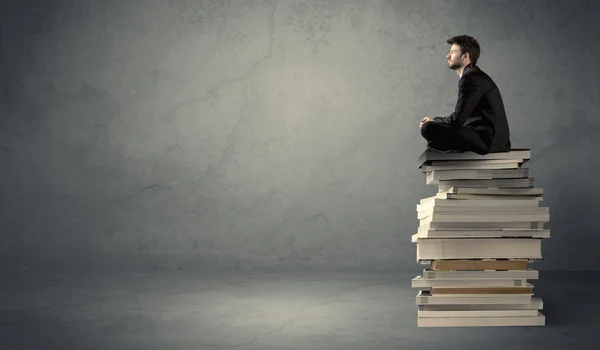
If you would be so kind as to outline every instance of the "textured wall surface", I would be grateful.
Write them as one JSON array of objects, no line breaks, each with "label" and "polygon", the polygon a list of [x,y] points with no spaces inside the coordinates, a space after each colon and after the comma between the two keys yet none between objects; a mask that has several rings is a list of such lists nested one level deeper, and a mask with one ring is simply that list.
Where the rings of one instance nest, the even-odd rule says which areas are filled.
[{"label": "textured wall surface", "polygon": [[595,171],[599,170],[600,125],[599,48],[595,43],[600,34],[598,1],[259,1],[253,0],[207,1],[145,0],[65,1],[1,1],[0,206],[0,253],[3,268],[135,266],[154,269],[192,268],[215,262],[246,269],[295,264],[365,268],[415,269],[415,246],[409,241],[417,226],[415,203],[435,192],[416,167],[416,160],[425,147],[417,126],[423,116],[450,114],[456,101],[458,75],[446,67],[447,38],[460,34],[475,35],[483,48],[478,65],[495,79],[504,97],[515,147],[532,148],[531,170],[537,185],[546,188],[545,204],[551,208],[552,238],[543,242],[546,260],[535,266],[543,270],[600,269],[597,197],[600,193]]}]

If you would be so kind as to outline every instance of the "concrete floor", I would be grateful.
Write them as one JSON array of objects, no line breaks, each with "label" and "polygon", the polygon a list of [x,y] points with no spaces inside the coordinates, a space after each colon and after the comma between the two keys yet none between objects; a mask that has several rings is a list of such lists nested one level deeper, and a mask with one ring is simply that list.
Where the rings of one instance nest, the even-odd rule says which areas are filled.
[{"label": "concrete floor", "polygon": [[416,328],[415,289],[409,288],[413,273],[377,274],[325,273],[268,273],[262,272],[196,273],[190,272],[143,274],[55,274],[36,272],[2,272],[0,298],[0,349],[120,349],[264,349],[412,349],[533,349],[566,348],[599,349],[600,343],[596,335],[600,330],[600,273],[560,273],[540,272],[540,281],[533,281],[537,294],[543,298],[547,325],[543,327],[455,328]]}]

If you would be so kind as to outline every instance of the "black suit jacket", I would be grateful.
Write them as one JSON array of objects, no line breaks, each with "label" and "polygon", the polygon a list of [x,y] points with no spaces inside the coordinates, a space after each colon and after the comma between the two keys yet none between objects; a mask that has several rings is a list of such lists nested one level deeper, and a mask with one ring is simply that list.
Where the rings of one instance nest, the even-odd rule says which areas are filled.
[{"label": "black suit jacket", "polygon": [[455,111],[450,115],[445,117],[435,117],[434,120],[451,125],[471,127],[479,133],[484,135],[483,139],[488,141],[488,153],[495,152],[509,151],[511,146],[510,137],[510,132],[503,102],[499,89],[491,78],[477,66],[473,64],[469,64],[465,68],[461,77],[458,83],[458,99],[455,107]]}]

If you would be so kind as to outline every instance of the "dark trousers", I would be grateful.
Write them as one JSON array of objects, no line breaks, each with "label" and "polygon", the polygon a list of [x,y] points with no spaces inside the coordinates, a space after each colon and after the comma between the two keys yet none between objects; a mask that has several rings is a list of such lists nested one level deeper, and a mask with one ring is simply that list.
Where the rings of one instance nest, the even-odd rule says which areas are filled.
[{"label": "dark trousers", "polygon": [[484,154],[488,153],[488,148],[491,143],[491,136],[484,132],[478,132],[471,128],[466,126],[453,126],[435,121],[428,121],[421,128],[421,135],[428,141],[428,145],[437,150],[444,151],[450,150],[471,151],[480,154]]}]

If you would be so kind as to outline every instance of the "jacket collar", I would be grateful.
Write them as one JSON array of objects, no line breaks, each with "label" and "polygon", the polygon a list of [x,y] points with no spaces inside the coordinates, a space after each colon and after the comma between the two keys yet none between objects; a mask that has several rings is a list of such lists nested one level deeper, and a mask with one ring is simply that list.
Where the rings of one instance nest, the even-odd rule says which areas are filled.
[{"label": "jacket collar", "polygon": [[465,75],[471,72],[479,69],[475,64],[471,63],[470,63],[466,66],[465,66],[460,76],[461,78]]},{"label": "jacket collar", "polygon": [[465,67],[463,71],[463,74],[468,71],[475,70],[479,69],[478,68],[474,63],[470,63],[466,66]]}]

